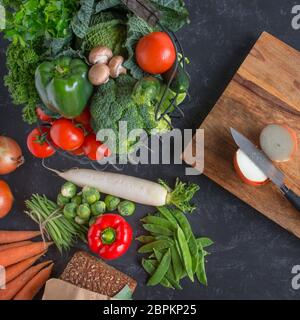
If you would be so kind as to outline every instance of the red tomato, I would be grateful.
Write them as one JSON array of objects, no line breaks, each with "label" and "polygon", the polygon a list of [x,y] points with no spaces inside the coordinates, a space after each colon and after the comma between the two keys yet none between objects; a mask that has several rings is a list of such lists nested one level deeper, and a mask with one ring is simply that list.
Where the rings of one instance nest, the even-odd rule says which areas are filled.
[{"label": "red tomato", "polygon": [[12,207],[13,203],[13,196],[9,186],[8,185],[5,181],[1,180],[0,181],[0,218],[2,218],[6,216],[8,214]]},{"label": "red tomato", "polygon": [[110,156],[112,154],[111,153],[107,146],[101,142],[96,140],[96,136],[93,132],[85,137],[85,139],[84,143],[82,147],[84,153],[89,159],[94,161],[98,160],[99,161],[106,157]]},{"label": "red tomato", "polygon": [[94,161],[97,160],[97,150],[102,144],[101,142],[96,140],[96,135],[93,133],[90,134],[86,136],[83,144],[82,147],[83,150],[85,155],[90,159]]},{"label": "red tomato", "polygon": [[136,47],[136,58],[137,62],[141,69],[148,73],[155,74],[160,74],[165,72],[170,69],[173,65],[175,61],[176,57],[176,51],[172,41],[168,34],[164,32],[154,32],[147,35],[140,39]]},{"label": "red tomato", "polygon": [[52,122],[52,118],[45,113],[44,114],[43,110],[39,107],[36,108],[36,113],[39,119],[44,122]]},{"label": "red tomato", "polygon": [[68,151],[73,151],[79,148],[80,148],[84,141],[84,134],[83,130],[77,127],[74,124],[71,120],[65,119],[59,119],[54,122],[50,130],[50,134],[51,138],[56,145],[62,149]]},{"label": "red tomato", "polygon": [[27,146],[29,150],[35,157],[40,158],[47,158],[51,156],[55,153],[55,149],[47,142],[47,137],[48,139],[50,138],[49,133],[50,130],[47,128],[36,128],[28,135],[27,140]]},{"label": "red tomato", "polygon": [[92,130],[90,123],[91,116],[90,113],[89,107],[86,107],[84,111],[78,116],[74,119],[76,122],[82,124],[85,129],[89,132]]}]

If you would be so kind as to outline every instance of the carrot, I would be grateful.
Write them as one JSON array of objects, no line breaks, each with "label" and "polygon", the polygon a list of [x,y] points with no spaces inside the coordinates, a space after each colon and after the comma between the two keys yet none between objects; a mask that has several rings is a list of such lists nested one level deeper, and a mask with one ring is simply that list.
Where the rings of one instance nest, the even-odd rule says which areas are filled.
[{"label": "carrot", "polygon": [[30,244],[31,243],[33,242],[30,241],[19,241],[21,242],[17,242],[6,244],[0,245],[0,251],[2,251],[10,248],[14,248]]},{"label": "carrot", "polygon": [[6,281],[7,283],[14,279],[25,271],[29,268],[42,256],[43,256],[44,252],[43,253],[32,257],[22,261],[7,268],[6,269]]},{"label": "carrot", "polygon": [[0,300],[11,300],[28,282],[41,270],[47,265],[51,262],[50,261],[46,261],[30,268],[13,280],[6,285],[6,289],[2,290],[0,290]]},{"label": "carrot", "polygon": [[27,240],[34,238],[40,235],[40,231],[0,231],[0,244],[3,244]]},{"label": "carrot", "polygon": [[34,242],[31,244],[20,247],[7,249],[0,252],[0,265],[4,267],[7,267],[14,264],[26,259],[34,256],[40,254],[48,249],[48,247],[53,243],[47,242],[49,243],[39,242]]},{"label": "carrot", "polygon": [[34,297],[41,289],[49,278],[51,274],[54,264],[52,263],[51,265],[47,267],[42,270],[31,279],[18,293],[14,298],[14,300],[32,300]]}]

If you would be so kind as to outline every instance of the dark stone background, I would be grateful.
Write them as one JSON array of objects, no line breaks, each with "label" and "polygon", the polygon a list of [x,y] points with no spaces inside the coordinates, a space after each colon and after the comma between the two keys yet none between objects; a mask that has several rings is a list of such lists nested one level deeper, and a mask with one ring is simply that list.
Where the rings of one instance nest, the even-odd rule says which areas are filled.
[{"label": "dark stone background", "polygon": [[[126,166],[124,173],[154,180],[162,177],[172,184],[177,176],[199,183],[201,189],[196,198],[199,209],[194,215],[188,217],[196,234],[208,236],[215,240],[215,244],[211,249],[212,254],[208,258],[207,271],[209,284],[208,289],[187,280],[182,283],[184,289],[180,291],[167,290],[159,286],[152,288],[145,287],[146,275],[140,265],[141,255],[137,255],[137,242],[133,243],[128,253],[110,264],[136,278],[139,284],[135,294],[135,299],[296,299],[300,297],[300,293],[291,288],[292,266],[300,263],[300,241],[286,231],[270,221],[205,177],[199,176],[188,178],[184,177],[184,166],[175,165],[163,166]],[[192,78],[191,101],[185,107],[185,119],[176,122],[180,128],[196,128],[201,122],[213,106],[262,31],[267,31],[300,50],[299,33],[291,28],[291,9],[298,1],[282,0],[186,0],[191,13],[191,24],[179,33],[179,37],[191,62],[189,69]],[[16,199],[13,210],[8,217],[0,221],[0,229],[31,229],[37,226],[22,212],[24,200],[30,197],[32,193],[43,193],[52,198],[56,197],[59,188],[63,181],[44,169],[39,160],[33,158],[28,152],[25,144],[26,136],[32,129],[21,120],[20,107],[13,106],[6,89],[1,82],[0,95],[0,133],[13,137],[22,145],[27,164],[15,172],[3,178],[10,184]],[[54,276],[59,276],[72,254],[82,246],[78,245],[73,251],[62,256],[53,247],[46,257],[55,260]],[[139,219],[153,208],[139,206],[136,214],[128,219],[137,235],[142,232]],[[65,169],[76,166],[76,162],[56,156],[48,162],[53,166],[60,169]],[[5,43],[1,40],[1,75],[5,75]]]}]

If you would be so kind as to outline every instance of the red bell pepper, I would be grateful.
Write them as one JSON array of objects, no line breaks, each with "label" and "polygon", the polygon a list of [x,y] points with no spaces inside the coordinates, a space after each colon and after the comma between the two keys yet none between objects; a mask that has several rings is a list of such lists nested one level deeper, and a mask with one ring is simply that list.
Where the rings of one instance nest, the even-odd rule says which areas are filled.
[{"label": "red bell pepper", "polygon": [[124,218],[117,214],[104,214],[98,218],[94,224],[90,228],[88,234],[88,240],[91,251],[98,254],[101,258],[109,260],[115,259],[123,255],[128,249],[131,243],[132,239],[132,227],[128,224]]}]

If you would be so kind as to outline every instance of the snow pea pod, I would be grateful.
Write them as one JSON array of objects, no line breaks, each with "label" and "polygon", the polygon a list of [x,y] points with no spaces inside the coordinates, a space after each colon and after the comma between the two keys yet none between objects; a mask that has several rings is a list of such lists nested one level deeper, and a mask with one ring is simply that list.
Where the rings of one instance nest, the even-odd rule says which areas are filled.
[{"label": "snow pea pod", "polygon": [[171,230],[176,230],[177,226],[177,224],[175,224],[167,220],[167,219],[155,216],[147,216],[140,220],[143,222],[147,224],[152,224],[164,227]]},{"label": "snow pea pod", "polygon": [[172,264],[175,276],[176,281],[178,281],[180,280],[184,270],[184,266],[183,265],[180,256],[176,247],[177,246],[173,246],[172,248],[171,246],[171,256]]},{"label": "snow pea pod", "polygon": [[192,260],[190,250],[186,239],[183,231],[180,227],[177,230],[177,237],[184,264],[188,277],[190,278],[192,282],[194,282],[194,278]]},{"label": "snow pea pod", "polygon": [[[165,276],[165,277],[171,284],[175,289],[182,289],[182,287],[180,285],[178,280],[176,279],[173,268],[172,263],[170,263],[170,266]],[[154,250],[154,254],[153,254],[156,259],[160,262],[165,254],[155,249]],[[172,257],[171,260],[172,262]]]},{"label": "snow pea pod", "polygon": [[157,207],[158,210],[161,215],[169,221],[174,224],[177,224],[177,220],[174,217],[170,210],[165,206],[161,207]]},{"label": "snow pea pod", "polygon": [[196,239],[198,245],[201,245],[201,248],[203,248],[213,245],[214,243],[211,239],[203,237],[204,238],[200,238]]},{"label": "snow pea pod", "polygon": [[[142,261],[142,265],[144,269],[148,274],[153,275],[157,267],[157,261],[153,260],[149,260],[143,259]],[[174,289],[170,282],[165,278],[163,278],[160,283],[163,286],[167,288],[172,288]]]},{"label": "snow pea pod", "polygon": [[159,264],[157,268],[150,278],[147,283],[147,286],[154,286],[160,283],[165,276],[170,266],[171,261],[171,257],[170,248],[164,255]]},{"label": "snow pea pod", "polygon": [[140,236],[135,239],[141,243],[145,244],[150,243],[154,241],[155,241],[155,237],[153,236]]},{"label": "snow pea pod", "polygon": [[168,236],[172,236],[173,235],[173,231],[169,229],[162,226],[157,225],[153,224],[144,224],[143,227],[146,230],[152,233],[162,235]]},{"label": "snow pea pod", "polygon": [[186,240],[189,241],[191,236],[193,236],[193,232],[191,228],[190,224],[185,215],[180,210],[176,209],[172,209],[172,212],[179,225],[184,233]]},{"label": "snow pea pod", "polygon": [[196,269],[196,274],[198,281],[202,284],[206,286],[208,285],[206,273],[205,268],[205,256],[199,252],[198,262],[197,271]]},{"label": "snow pea pod", "polygon": [[158,250],[167,249],[173,246],[174,242],[169,240],[158,240],[150,243],[146,244],[139,248],[138,252],[141,253],[150,253],[152,252],[154,248]]}]

